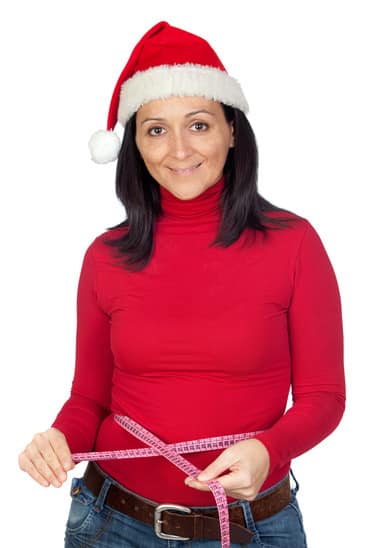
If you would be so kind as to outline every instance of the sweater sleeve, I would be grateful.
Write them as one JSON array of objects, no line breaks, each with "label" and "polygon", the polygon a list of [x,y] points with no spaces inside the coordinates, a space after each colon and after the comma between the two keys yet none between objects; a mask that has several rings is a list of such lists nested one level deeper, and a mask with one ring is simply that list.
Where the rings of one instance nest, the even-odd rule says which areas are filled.
[{"label": "sweater sleeve", "polygon": [[96,267],[93,252],[93,243],[85,252],[79,280],[77,294],[77,322],[75,368],[70,397],[63,406],[52,425],[63,432],[72,452],[87,451],[93,448],[99,426],[103,419],[109,412],[113,366],[114,362],[110,346],[110,318],[102,309],[98,302],[96,279]]},{"label": "sweater sleeve", "polygon": [[340,295],[335,274],[325,249],[315,229],[308,222],[297,253],[292,284],[293,289],[287,315],[291,363],[292,405],[282,417],[270,428],[257,437],[266,447],[270,455],[270,472],[285,465],[290,460],[307,451],[320,442],[334,430],[340,421],[345,407],[345,386],[343,356],[343,331]]}]

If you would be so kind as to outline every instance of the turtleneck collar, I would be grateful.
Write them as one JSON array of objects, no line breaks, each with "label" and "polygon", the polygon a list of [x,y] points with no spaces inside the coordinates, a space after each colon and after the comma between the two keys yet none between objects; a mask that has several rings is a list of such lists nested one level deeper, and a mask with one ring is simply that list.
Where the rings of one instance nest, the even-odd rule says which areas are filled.
[{"label": "turtleneck collar", "polygon": [[208,219],[217,219],[220,213],[219,206],[219,201],[224,185],[224,178],[222,177],[213,185],[208,188],[199,195],[193,198],[184,200],[178,198],[164,187],[160,185],[160,201],[163,214],[162,219],[171,220],[194,221],[201,218]]}]

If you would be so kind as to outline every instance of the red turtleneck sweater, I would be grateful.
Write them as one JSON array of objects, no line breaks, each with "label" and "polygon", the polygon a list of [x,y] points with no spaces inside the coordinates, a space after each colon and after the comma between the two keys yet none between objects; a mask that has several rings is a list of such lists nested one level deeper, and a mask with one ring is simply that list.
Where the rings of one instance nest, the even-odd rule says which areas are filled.
[{"label": "red turtleneck sweater", "polygon": [[[125,229],[114,229],[96,237],[85,253],[79,281],[77,305],[76,367],[70,396],[52,425],[64,433],[72,451],[107,450],[140,447],[144,445],[115,423],[112,413],[128,415],[168,443],[205,437],[259,430],[266,431],[257,437],[266,445],[271,459],[270,473],[262,489],[270,487],[288,472],[291,459],[310,449],[324,438],[337,426],[344,409],[343,341],[340,297],[334,272],[319,236],[308,221],[291,213],[298,221],[285,229],[269,230],[267,239],[249,229],[230,248],[208,247],[217,231],[219,219],[218,200],[224,184],[223,179],[195,198],[182,201],[160,186],[163,216],[157,221],[153,256],[148,266],[138,273],[128,272],[113,262],[112,249],[102,243],[105,237],[114,237]],[[127,488],[151,500],[199,506],[215,504],[212,495],[185,486],[183,473],[161,456],[138,459],[103,461],[101,467]],[[218,451],[187,455],[190,461],[202,470],[217,457]],[[285,413],[291,383],[293,404]]]}]

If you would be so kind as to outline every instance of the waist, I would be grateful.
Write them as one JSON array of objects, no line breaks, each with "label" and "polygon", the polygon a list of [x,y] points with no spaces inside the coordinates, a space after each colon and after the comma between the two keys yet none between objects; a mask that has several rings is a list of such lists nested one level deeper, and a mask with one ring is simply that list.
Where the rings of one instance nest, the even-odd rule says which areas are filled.
[{"label": "waist", "polygon": [[[183,537],[187,539],[220,539],[218,512],[216,506],[192,507],[182,506],[180,501],[173,500],[171,503],[160,505],[155,501],[136,494],[117,482],[97,465],[91,461],[85,470],[84,479],[85,485],[94,495],[98,496],[106,478],[111,482],[105,501],[108,506],[129,516],[153,527],[162,538],[168,538],[164,535]],[[269,489],[260,493],[257,498],[249,503],[253,518],[256,522],[268,518],[279,512],[290,502],[291,496],[289,477],[287,475],[284,479]],[[228,505],[231,541],[239,543],[250,541],[243,510],[238,500],[234,499],[234,503]]]},{"label": "waist", "polygon": [[[192,489],[184,483],[186,475],[160,455],[141,459],[113,460],[100,461],[99,466],[104,472],[131,491],[149,499],[161,502],[167,500],[179,500],[181,504],[185,504],[189,506],[209,506],[213,504],[212,493]],[[113,416],[109,416],[102,424],[99,430],[95,450],[100,451],[109,451],[117,449],[132,449],[146,446],[141,442],[114,422]],[[186,455],[189,461],[199,469],[204,469],[222,452],[221,448],[210,452],[193,453]],[[283,479],[289,473],[290,463],[288,462],[285,466],[277,470],[267,478],[261,489],[266,490]],[[199,437],[193,430],[190,438]],[[228,502],[235,501],[232,497],[227,497]]]}]

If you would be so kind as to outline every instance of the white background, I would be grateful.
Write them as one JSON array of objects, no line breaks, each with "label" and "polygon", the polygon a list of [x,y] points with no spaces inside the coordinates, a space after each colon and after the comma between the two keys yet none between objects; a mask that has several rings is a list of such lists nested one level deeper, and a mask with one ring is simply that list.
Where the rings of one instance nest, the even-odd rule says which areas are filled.
[{"label": "white background", "polygon": [[[239,79],[250,106],[249,118],[258,139],[260,157],[259,190],[266,198],[309,219],[321,236],[336,272],[342,296],[348,397],[347,411],[338,429],[321,444],[293,462],[301,487],[299,500],[302,507],[310,548],[357,546],[363,519],[360,494],[364,490],[361,415],[363,410],[364,324],[364,234],[361,192],[364,185],[364,20],[361,1],[234,1],[226,0],[219,8],[212,2],[136,1],[11,1],[0,12],[1,90],[1,246],[2,250],[1,345],[2,523],[11,534],[2,546],[13,547],[61,548],[69,503],[69,481],[60,489],[40,487],[17,469],[17,455],[36,431],[46,430],[68,396],[73,373],[76,289],[83,252],[95,236],[126,217],[114,194],[114,165],[99,166],[90,161],[87,143],[92,132],[105,126],[110,97],[118,77],[137,39],[160,19],[204,36],[214,47],[231,75]],[[75,472],[82,474],[83,464]]]}]

